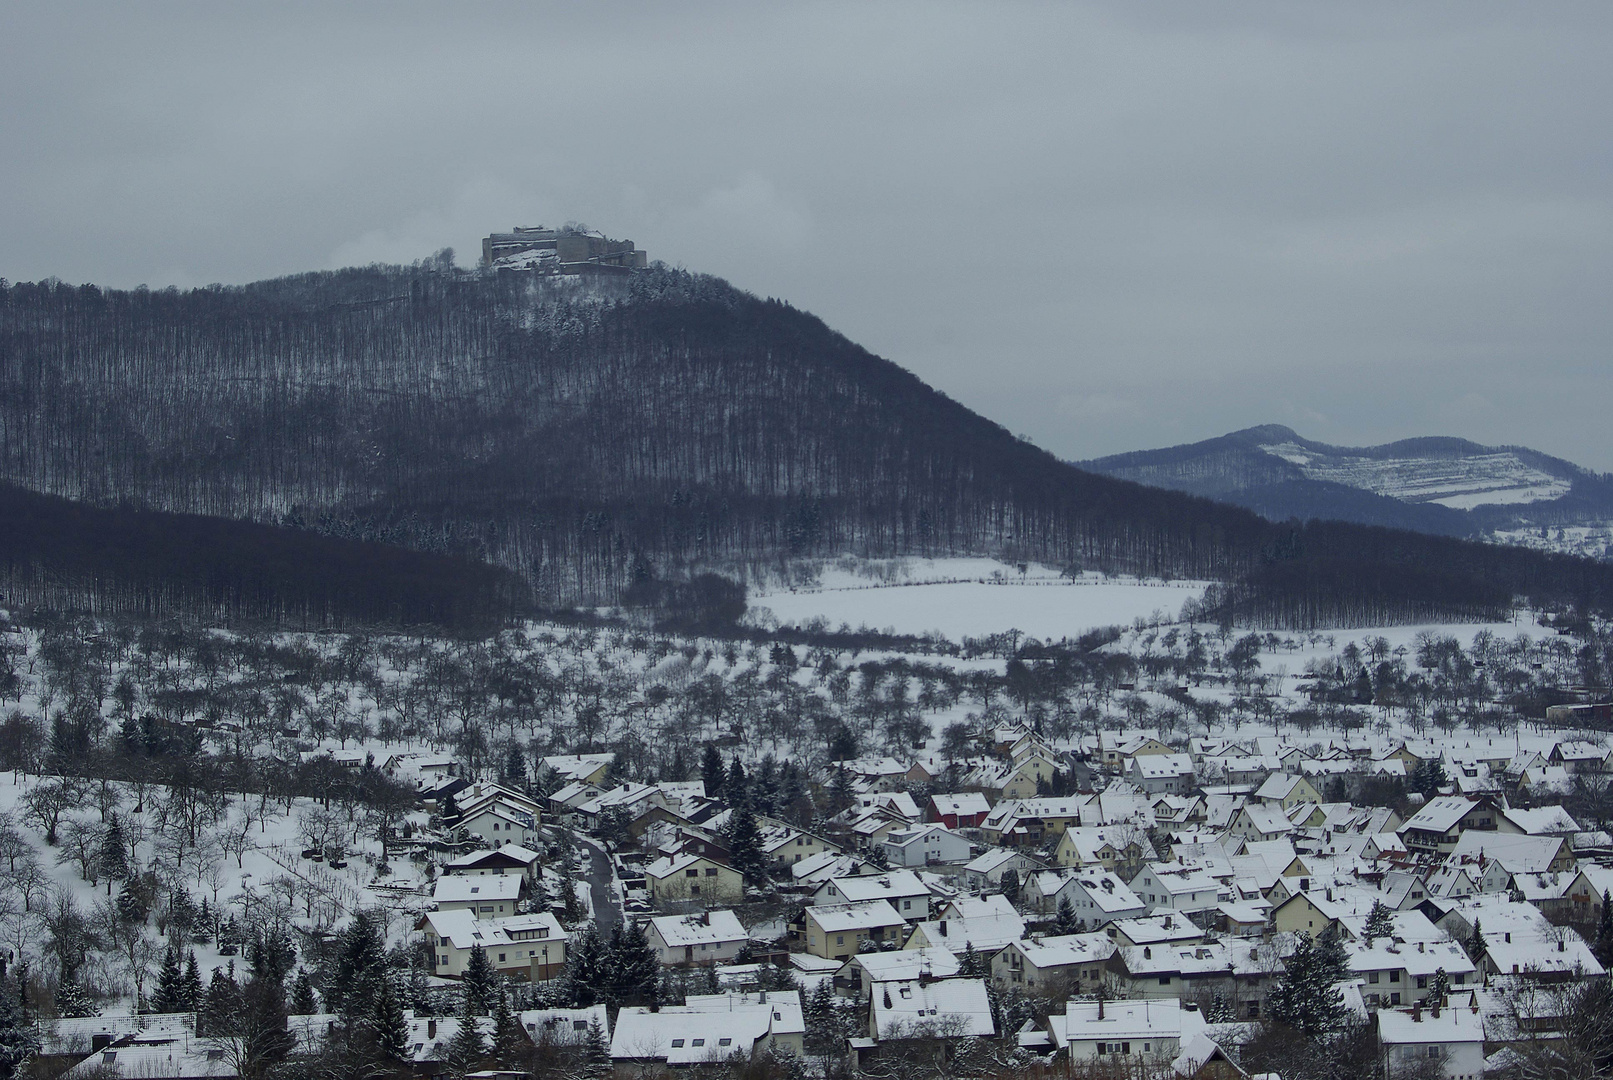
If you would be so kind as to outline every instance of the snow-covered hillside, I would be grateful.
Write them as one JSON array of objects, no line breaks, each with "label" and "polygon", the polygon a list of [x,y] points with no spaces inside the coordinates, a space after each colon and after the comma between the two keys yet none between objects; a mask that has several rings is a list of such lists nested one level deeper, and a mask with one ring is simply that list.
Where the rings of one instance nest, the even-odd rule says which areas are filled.
[{"label": "snow-covered hillside", "polygon": [[1524,504],[1559,498],[1570,492],[1572,482],[1524,462],[1516,452],[1508,450],[1463,454],[1451,457],[1421,456],[1382,457],[1323,452],[1294,442],[1261,445],[1262,451],[1298,466],[1307,478],[1346,485],[1409,502],[1431,502],[1456,509],[1471,509],[1478,506]]}]

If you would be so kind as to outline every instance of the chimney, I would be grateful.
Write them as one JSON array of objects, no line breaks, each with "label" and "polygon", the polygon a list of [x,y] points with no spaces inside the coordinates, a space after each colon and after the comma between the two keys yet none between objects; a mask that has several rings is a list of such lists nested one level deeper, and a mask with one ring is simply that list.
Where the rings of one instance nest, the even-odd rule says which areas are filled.
[{"label": "chimney", "polygon": [[1505,932],[1504,937],[1506,943],[1511,943],[1512,937],[1511,932]]},{"label": "chimney", "polygon": [[435,1039],[437,1031],[437,1022],[435,1018],[427,1020],[427,1040]]},{"label": "chimney", "polygon": [[1144,959],[1151,959],[1151,947],[1145,946],[1144,953]]},{"label": "chimney", "polygon": [[1412,1016],[1413,1021],[1418,1023],[1422,1022],[1422,1011],[1421,1004],[1420,1002],[1414,1005],[1411,1016]]},{"label": "chimney", "polygon": [[948,924],[946,920],[939,920],[939,930],[942,937],[948,937]]}]

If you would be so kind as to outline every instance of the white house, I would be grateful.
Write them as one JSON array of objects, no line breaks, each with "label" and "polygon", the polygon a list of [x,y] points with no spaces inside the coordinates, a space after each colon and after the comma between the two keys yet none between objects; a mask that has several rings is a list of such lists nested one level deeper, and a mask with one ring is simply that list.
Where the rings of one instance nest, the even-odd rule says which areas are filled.
[{"label": "white house", "polygon": [[1182,793],[1190,789],[1194,782],[1194,763],[1188,754],[1167,753],[1138,755],[1132,758],[1126,772],[1127,779],[1139,789],[1150,795]]},{"label": "white house", "polygon": [[1153,863],[1144,865],[1130,883],[1131,891],[1154,912],[1167,910],[1187,913],[1213,909],[1223,900],[1231,899],[1230,894],[1223,896],[1220,884],[1204,870],[1195,867],[1171,868],[1166,864]]},{"label": "white house", "polygon": [[770,1048],[784,1049],[799,1057],[803,1050],[804,1023],[798,991],[772,991],[747,994],[690,995],[682,1006],[626,1007],[620,1011],[610,1045],[611,1058],[618,1070],[658,1065],[681,1067],[723,1062],[735,1054],[747,1059],[754,1052]]},{"label": "white house", "polygon": [[1384,1049],[1385,1060],[1393,1071],[1410,1071],[1426,1062],[1438,1062],[1445,1076],[1451,1080],[1483,1080],[1485,1073],[1483,1018],[1476,1007],[1448,1007],[1440,1010],[1424,1009],[1408,1012],[1385,1009],[1377,1013],[1378,1036]]},{"label": "white house", "polygon": [[436,881],[433,897],[438,911],[466,910],[481,918],[495,918],[516,914],[517,903],[525,899],[528,891],[526,879],[522,876],[503,875],[489,876],[444,875]]},{"label": "white house", "polygon": [[646,928],[646,933],[660,963],[665,966],[713,964],[730,961],[748,940],[748,935],[735,913],[727,909],[716,909],[695,914],[663,916],[651,919]]},{"label": "white house", "polygon": [[902,867],[921,867],[934,864],[967,862],[971,855],[971,845],[967,838],[940,824],[919,825],[889,833],[882,842],[891,865]]},{"label": "white house", "polygon": [[433,961],[433,974],[449,978],[462,977],[474,949],[483,949],[493,967],[502,973],[542,981],[556,977],[563,969],[566,957],[567,936],[556,918],[548,912],[526,914],[499,919],[479,920],[470,911],[460,910],[428,912],[416,927],[422,930]]},{"label": "white house", "polygon": [[903,870],[883,874],[837,878],[824,883],[814,894],[813,905],[819,907],[883,900],[889,903],[908,921],[915,922],[930,918],[931,893],[914,872]]},{"label": "white house", "polygon": [[1197,1034],[1206,1026],[1199,1011],[1184,1008],[1178,1001],[1157,999],[1145,1001],[1069,1001],[1063,1015],[1053,1014],[1049,1019],[1056,1048],[1067,1053],[1071,1061],[1084,1061],[1104,1057],[1149,1059],[1167,1063],[1177,1056],[1183,1043]]}]

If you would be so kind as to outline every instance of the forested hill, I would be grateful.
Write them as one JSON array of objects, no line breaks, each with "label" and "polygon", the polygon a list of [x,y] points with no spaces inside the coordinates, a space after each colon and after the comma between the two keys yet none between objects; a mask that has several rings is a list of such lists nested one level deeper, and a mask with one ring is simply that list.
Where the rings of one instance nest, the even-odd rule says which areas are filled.
[{"label": "forested hill", "polygon": [[[1245,581],[1236,601],[1260,617],[1345,622],[1493,612],[1519,592],[1599,604],[1613,595],[1609,572],[1581,562],[1394,533],[1276,526],[1245,510],[1081,471],[1057,461],[785,304],[744,294],[715,279],[660,269],[618,278],[555,278],[516,272],[480,275],[427,266],[352,270],[192,291],[112,291],[47,283],[0,288],[0,480],[77,500],[279,524],[486,560],[525,575],[542,603],[611,601],[634,581],[798,556],[985,553],[1100,569]],[[1341,561],[1366,559],[1372,574],[1340,573]]]}]

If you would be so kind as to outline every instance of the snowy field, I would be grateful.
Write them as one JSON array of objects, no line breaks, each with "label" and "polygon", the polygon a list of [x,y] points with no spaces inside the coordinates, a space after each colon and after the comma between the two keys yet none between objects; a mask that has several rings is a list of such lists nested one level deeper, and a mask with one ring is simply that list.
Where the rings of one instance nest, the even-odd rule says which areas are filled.
[{"label": "snowy field", "polygon": [[821,574],[822,588],[752,595],[752,618],[764,618],[764,609],[782,624],[802,625],[819,618],[833,628],[843,625],[907,634],[938,633],[954,641],[1016,629],[1045,641],[1077,636],[1095,627],[1132,623],[1138,618],[1167,622],[1177,620],[1185,601],[1202,597],[1206,582],[1144,580],[1083,575],[1072,582],[1048,567],[1028,566],[1023,578],[1016,567],[985,559],[913,560],[890,584],[846,570]]}]

